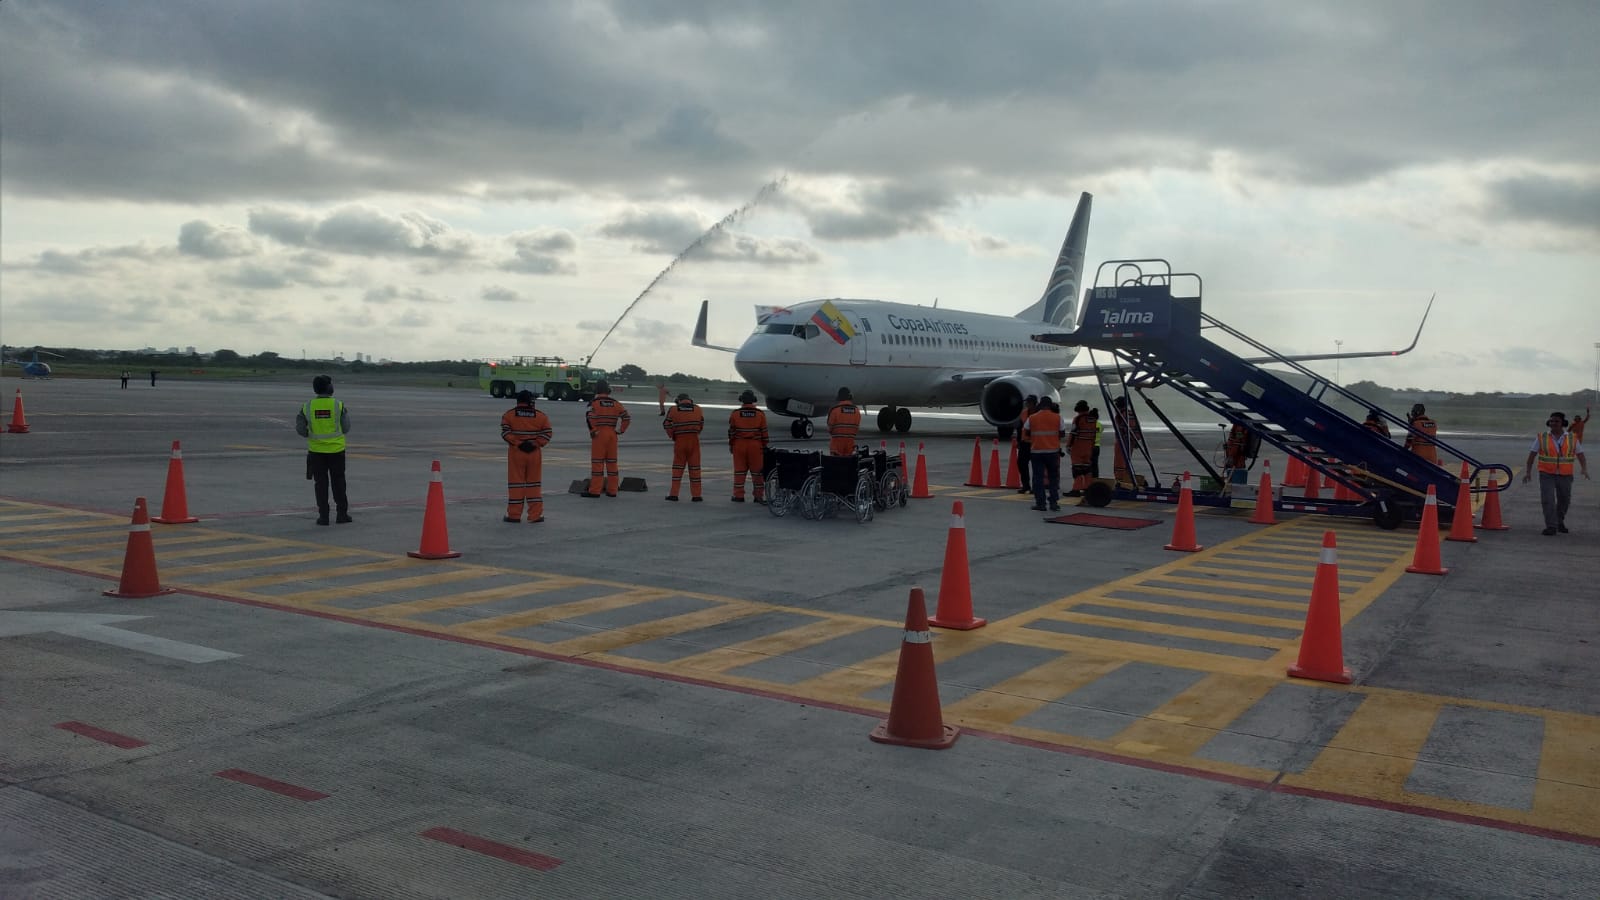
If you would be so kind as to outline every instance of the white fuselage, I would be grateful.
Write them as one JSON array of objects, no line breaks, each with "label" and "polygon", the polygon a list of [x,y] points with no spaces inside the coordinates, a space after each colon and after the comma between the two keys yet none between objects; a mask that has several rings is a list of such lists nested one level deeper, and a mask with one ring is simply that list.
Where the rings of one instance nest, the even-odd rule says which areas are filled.
[{"label": "white fuselage", "polygon": [[[1033,342],[1029,335],[1053,329],[1044,323],[1011,317],[881,301],[833,299],[809,301],[785,308],[764,319],[736,352],[735,367],[741,376],[769,399],[785,399],[811,405],[820,416],[834,403],[839,387],[848,387],[858,405],[935,407],[977,404],[985,379],[960,380],[962,372],[1030,371],[1071,366],[1077,349]],[[842,344],[812,320],[826,301],[846,318],[856,333]]]}]

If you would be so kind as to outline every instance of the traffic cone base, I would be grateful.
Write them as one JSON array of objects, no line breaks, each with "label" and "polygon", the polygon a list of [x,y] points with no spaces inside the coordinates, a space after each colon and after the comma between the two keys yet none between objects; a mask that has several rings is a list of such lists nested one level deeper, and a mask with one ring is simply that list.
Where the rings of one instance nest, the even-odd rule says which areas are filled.
[{"label": "traffic cone base", "polygon": [[128,599],[139,599],[173,593],[174,589],[162,587],[159,582],[154,554],[150,525],[145,498],[139,496],[136,500],[131,520],[123,565],[117,589],[103,592],[104,596]]},{"label": "traffic cone base", "polygon": [[7,428],[7,433],[28,433],[30,429],[26,419],[20,389],[16,389],[12,419]]},{"label": "traffic cone base", "polygon": [[444,505],[441,468],[438,460],[432,462],[432,472],[426,500],[423,531],[419,550],[407,552],[408,557],[433,560],[460,557],[461,553],[450,549]]},{"label": "traffic cone base", "polygon": [[198,518],[188,515],[182,455],[179,441],[173,440],[161,513],[152,519],[153,522],[164,524],[182,524],[199,522]]},{"label": "traffic cone base", "polygon": [[959,728],[943,724],[932,647],[932,634],[929,630],[922,588],[912,588],[909,595],[904,636],[900,650],[888,719],[873,729],[868,736],[874,742],[928,749],[946,749],[954,743],[959,734]]}]

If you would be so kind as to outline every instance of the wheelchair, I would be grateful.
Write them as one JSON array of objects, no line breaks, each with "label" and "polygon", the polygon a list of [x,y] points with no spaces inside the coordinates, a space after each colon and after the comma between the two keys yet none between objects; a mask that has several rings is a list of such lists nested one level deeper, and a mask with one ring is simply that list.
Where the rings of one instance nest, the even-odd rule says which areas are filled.
[{"label": "wheelchair", "polygon": [[768,510],[771,515],[781,518],[798,509],[804,515],[806,511],[801,506],[808,478],[820,470],[822,454],[817,451],[785,450],[767,447],[764,452],[763,469]]},{"label": "wheelchair", "polygon": [[890,454],[883,450],[872,451],[867,446],[857,446],[857,456],[872,460],[873,488],[873,505],[876,510],[883,511],[896,507],[906,507],[909,495],[901,458],[898,454]]},{"label": "wheelchair", "polygon": [[874,462],[870,456],[853,455],[849,456],[821,456],[817,469],[810,474],[802,488],[799,506],[803,515],[811,520],[831,517],[845,511],[851,513],[859,524],[872,521],[877,484]]}]

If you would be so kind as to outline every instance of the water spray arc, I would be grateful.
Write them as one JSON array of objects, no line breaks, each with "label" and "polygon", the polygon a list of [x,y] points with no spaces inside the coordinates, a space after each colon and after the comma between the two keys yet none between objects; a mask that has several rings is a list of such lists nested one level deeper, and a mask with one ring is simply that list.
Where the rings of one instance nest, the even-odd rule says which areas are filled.
[{"label": "water spray arc", "polygon": [[788,175],[782,175],[762,187],[751,200],[731,212],[714,224],[676,256],[643,290],[624,310],[584,361],[586,365],[591,363],[605,342],[631,311],[681,262],[706,243],[710,238],[738,221],[750,211],[776,194],[787,183]]}]

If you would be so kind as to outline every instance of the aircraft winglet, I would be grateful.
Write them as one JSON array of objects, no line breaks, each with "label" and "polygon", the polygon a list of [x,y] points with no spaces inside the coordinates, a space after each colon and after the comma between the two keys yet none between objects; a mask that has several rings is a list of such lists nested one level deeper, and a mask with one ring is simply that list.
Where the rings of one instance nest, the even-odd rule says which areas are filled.
[{"label": "aircraft winglet", "polygon": [[698,316],[691,343],[695,347],[710,349],[726,352],[737,352],[737,348],[709,344],[706,338],[709,301],[703,300]]}]

